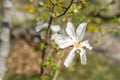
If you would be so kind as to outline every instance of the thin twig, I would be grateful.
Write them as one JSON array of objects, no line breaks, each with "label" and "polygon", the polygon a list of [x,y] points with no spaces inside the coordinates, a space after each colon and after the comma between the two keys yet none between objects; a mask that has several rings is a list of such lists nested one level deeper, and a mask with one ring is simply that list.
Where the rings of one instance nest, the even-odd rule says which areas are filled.
[{"label": "thin twig", "polygon": [[45,52],[45,47],[42,51],[41,59],[41,63],[40,70],[41,70],[40,74],[40,78],[41,78],[44,72],[44,64]]},{"label": "thin twig", "polygon": [[61,14],[57,16],[57,18],[62,16],[66,14],[66,13],[69,9],[73,3],[73,0],[71,0],[71,2],[64,12]]},{"label": "thin twig", "polygon": [[54,2],[53,4],[52,0],[49,0],[52,5],[54,6]]},{"label": "thin twig", "polygon": [[[53,16],[51,15],[49,20],[48,25],[46,36],[47,41],[49,42],[51,32],[50,27],[52,23],[53,19]],[[54,6],[55,6],[53,2],[50,0],[49,0],[52,5],[50,11],[53,12],[54,12]]]},{"label": "thin twig", "polygon": [[49,22],[48,25],[49,23],[47,30],[47,34],[46,32],[47,36],[46,34],[47,43],[49,43],[50,36],[51,32],[50,27],[52,23],[53,19],[52,15],[49,20]]}]

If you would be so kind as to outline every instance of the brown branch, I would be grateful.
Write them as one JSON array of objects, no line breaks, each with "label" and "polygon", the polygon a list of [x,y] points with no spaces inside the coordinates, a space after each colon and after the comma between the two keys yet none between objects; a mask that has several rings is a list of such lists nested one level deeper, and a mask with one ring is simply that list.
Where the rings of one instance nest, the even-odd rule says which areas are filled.
[{"label": "brown branch", "polygon": [[45,47],[42,51],[41,60],[41,62],[40,71],[41,69],[40,74],[40,78],[41,78],[44,72],[44,64],[45,52]]},{"label": "brown branch", "polygon": [[[48,27],[46,33],[46,37],[47,43],[51,42],[49,41],[51,32],[50,27],[52,23],[53,19],[53,16],[51,15],[48,23]],[[54,12],[54,7],[55,7],[54,3],[50,0],[49,0],[52,5],[50,11],[53,12]]]},{"label": "brown branch", "polygon": [[47,43],[51,42],[49,40],[51,36],[50,37],[51,32],[50,27],[52,23],[53,19],[52,15],[49,20],[47,31],[46,36]]},{"label": "brown branch", "polygon": [[69,9],[73,3],[73,0],[71,0],[71,2],[64,12],[61,14],[57,16],[57,18],[62,16],[66,14],[66,13]]},{"label": "brown branch", "polygon": [[[41,67],[40,75],[40,79],[42,80],[42,77],[44,73],[44,60],[46,52],[46,47],[48,44],[50,40],[49,41],[51,32],[50,27],[52,23],[53,19],[52,15],[51,14],[48,24],[48,28],[47,28],[45,40],[43,40],[43,41],[45,45],[44,49],[42,51],[41,60],[41,64],[40,69]],[[52,1],[50,0],[49,0],[52,5],[50,10],[51,10],[52,13],[54,10],[54,5]]]}]

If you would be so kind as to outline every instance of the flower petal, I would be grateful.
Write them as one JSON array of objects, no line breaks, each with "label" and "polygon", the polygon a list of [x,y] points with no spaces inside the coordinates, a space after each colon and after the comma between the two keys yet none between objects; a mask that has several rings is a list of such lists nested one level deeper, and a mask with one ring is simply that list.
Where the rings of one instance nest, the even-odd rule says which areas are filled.
[{"label": "flower petal", "polygon": [[43,27],[46,28],[48,27],[48,23],[43,23]]},{"label": "flower petal", "polygon": [[67,39],[71,39],[67,36],[65,36],[61,34],[58,34],[55,39],[55,42],[59,45],[63,43],[64,41],[65,43]]},{"label": "flower petal", "polygon": [[67,24],[66,31],[69,36],[74,40],[76,40],[76,37],[74,27],[72,23],[73,22],[68,22]]},{"label": "flower petal", "polygon": [[67,35],[64,29],[61,28],[59,32],[61,34],[65,36],[67,36]]},{"label": "flower petal", "polygon": [[84,47],[84,46],[90,50],[92,50],[92,48],[89,43],[88,40],[86,40],[82,42],[82,47]]},{"label": "flower petal", "polygon": [[58,34],[55,38],[56,45],[57,44],[58,44],[60,48],[64,49],[65,48],[69,46],[74,44],[70,37],[69,37],[62,35]]},{"label": "flower petal", "polygon": [[36,31],[38,32],[44,28],[47,28],[48,27],[48,23],[44,23],[40,21],[41,22],[38,22],[36,27],[35,28]]},{"label": "flower petal", "polygon": [[63,43],[58,46],[63,49],[72,45],[74,44],[68,41],[67,41]]},{"label": "flower petal", "polygon": [[64,65],[67,67],[69,67],[71,63],[72,62],[75,55],[75,52],[76,48],[73,48],[70,52],[66,59],[65,60]]},{"label": "flower petal", "polygon": [[60,26],[58,25],[53,25],[52,24],[51,29],[53,32],[57,32],[60,31]]},{"label": "flower petal", "polygon": [[76,33],[78,40],[82,40],[86,29],[87,23],[84,22],[80,24],[76,30]]},{"label": "flower petal", "polygon": [[59,34],[57,33],[55,33],[51,35],[51,40],[55,40],[57,35]]},{"label": "flower petal", "polygon": [[85,51],[82,47],[80,50],[81,50],[80,55],[81,60],[81,64],[83,64],[83,65],[87,64],[87,60]]}]

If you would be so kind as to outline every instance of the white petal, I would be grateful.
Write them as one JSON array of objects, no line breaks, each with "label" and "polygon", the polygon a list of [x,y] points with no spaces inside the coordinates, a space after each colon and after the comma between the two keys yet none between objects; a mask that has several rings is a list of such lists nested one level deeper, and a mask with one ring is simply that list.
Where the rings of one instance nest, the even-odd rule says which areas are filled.
[{"label": "white petal", "polygon": [[36,27],[35,28],[35,29],[38,33],[42,28],[42,22],[38,22]]},{"label": "white petal", "polygon": [[53,32],[57,32],[60,31],[60,26],[58,25],[53,25],[52,24],[51,29]]},{"label": "white petal", "polygon": [[67,35],[64,29],[60,29],[59,33],[65,36],[67,36]]},{"label": "white petal", "polygon": [[86,29],[87,23],[84,22],[80,24],[76,30],[76,33],[78,40],[82,40]]},{"label": "white petal", "polygon": [[88,40],[86,40],[82,42],[82,47],[84,47],[84,46],[90,50],[92,50],[92,48],[89,43]]},{"label": "white petal", "polygon": [[81,64],[83,64],[83,65],[87,64],[87,60],[85,51],[82,47],[80,50],[81,50],[80,55],[81,60]]},{"label": "white petal", "polygon": [[59,47],[63,49],[69,46],[74,44],[70,37],[67,37],[63,35],[58,35],[55,37],[55,41],[58,46],[59,44]]},{"label": "white petal", "polygon": [[70,52],[66,59],[65,60],[64,65],[67,67],[69,67],[71,63],[72,62],[75,55],[75,52],[76,48],[73,48]]},{"label": "white petal", "polygon": [[68,41],[67,41],[63,43],[58,46],[63,49],[72,45],[74,44]]},{"label": "white petal", "polygon": [[72,23],[73,22],[68,22],[67,24],[66,31],[69,36],[74,40],[76,40],[76,37],[74,27]]},{"label": "white petal", "polygon": [[47,28],[48,27],[48,23],[44,23],[40,21],[41,22],[38,22],[36,27],[35,28],[36,31],[38,32],[44,28]]},{"label": "white petal", "polygon": [[55,40],[57,35],[59,34],[55,33],[51,35],[51,40]]},{"label": "white petal", "polygon": [[43,27],[47,28],[48,27],[48,23],[44,23],[43,26]]},{"label": "white petal", "polygon": [[55,39],[55,42],[59,45],[63,43],[64,41],[65,43],[67,39],[71,39],[67,36],[65,36],[61,34],[58,34]]}]

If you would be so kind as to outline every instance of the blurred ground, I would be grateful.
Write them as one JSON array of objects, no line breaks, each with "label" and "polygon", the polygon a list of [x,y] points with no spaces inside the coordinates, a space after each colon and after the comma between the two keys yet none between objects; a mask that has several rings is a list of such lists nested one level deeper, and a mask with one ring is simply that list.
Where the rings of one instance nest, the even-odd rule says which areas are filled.
[{"label": "blurred ground", "polygon": [[[8,70],[7,73],[7,80],[27,80],[25,79],[30,80],[39,80],[40,64],[39,66],[40,52],[36,52],[34,51],[34,47],[30,46],[25,40],[16,40],[18,41],[13,41],[15,42],[11,43],[11,46],[12,44],[10,54],[8,58],[7,65]],[[17,77],[14,77],[15,76]]]},{"label": "blurred ground", "polygon": [[8,61],[8,65],[7,63],[8,67],[8,72],[13,72],[14,71],[16,73],[21,73],[36,72],[40,72],[39,64],[38,64],[40,56],[40,52],[36,52],[34,51],[34,47],[30,46],[29,47],[29,43],[28,45],[24,40],[19,40],[15,42],[12,44],[11,50],[11,54],[9,56]]}]

